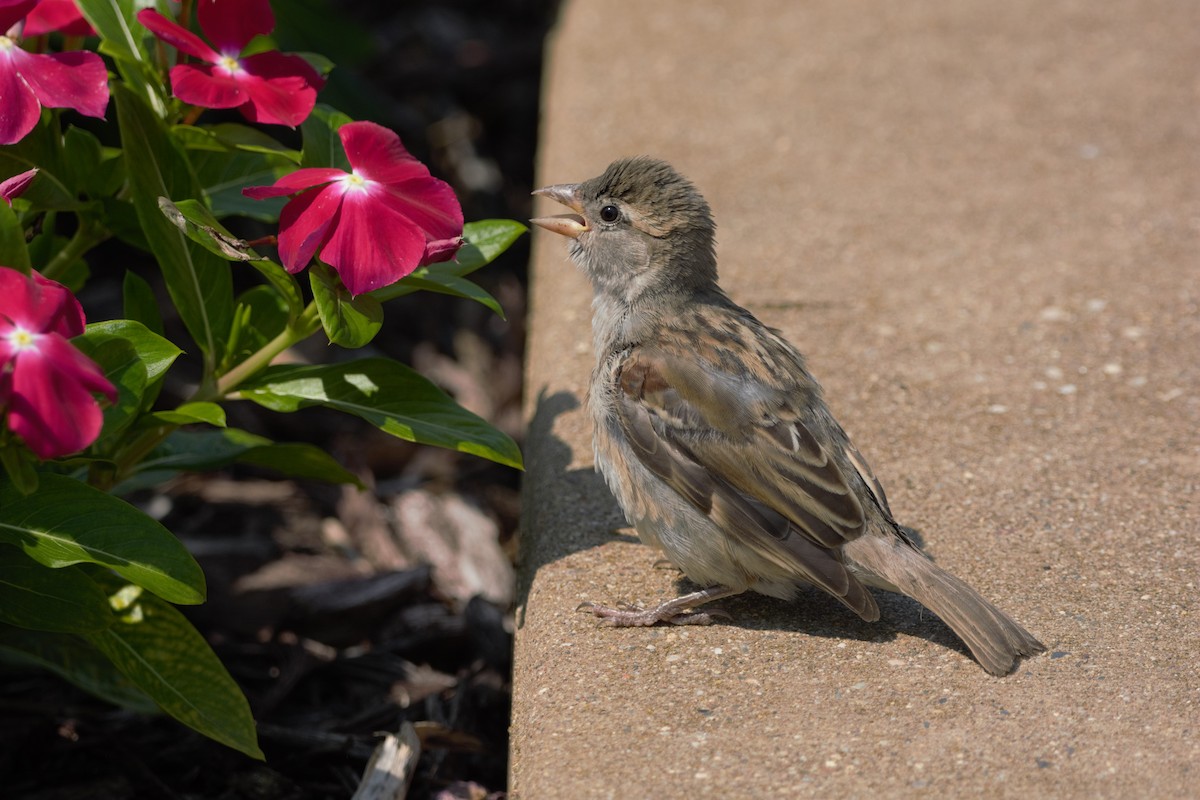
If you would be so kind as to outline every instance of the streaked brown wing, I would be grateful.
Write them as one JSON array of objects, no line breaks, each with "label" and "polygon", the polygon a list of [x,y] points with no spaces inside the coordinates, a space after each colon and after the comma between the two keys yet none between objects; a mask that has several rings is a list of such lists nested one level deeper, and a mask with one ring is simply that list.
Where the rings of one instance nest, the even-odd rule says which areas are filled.
[{"label": "streaked brown wing", "polygon": [[[833,452],[838,447],[809,417],[821,412],[824,404],[804,402],[803,392],[817,389],[796,385],[783,389],[771,387],[746,375],[735,377],[725,374],[693,352],[673,352],[661,347],[641,347],[629,354],[620,373],[620,387],[625,397],[640,403],[660,426],[662,434],[686,446],[697,462],[735,488],[784,515],[815,543],[832,548],[861,535],[866,517],[861,502]],[[841,431],[831,417],[826,419],[824,429]]]},{"label": "streaked brown wing", "polygon": [[[658,350],[638,349],[628,356],[619,373],[618,412],[623,429],[639,460],[652,472],[747,547],[832,594],[865,619],[876,619],[879,611],[870,593],[847,571],[833,547],[858,534],[862,524],[861,509],[833,462],[801,425],[782,442],[779,433],[756,423],[735,395],[737,387],[719,377],[703,388],[702,379],[680,359],[673,359]],[[769,462],[751,462],[754,447],[765,447],[772,454]],[[760,492],[742,488],[757,482]]]}]

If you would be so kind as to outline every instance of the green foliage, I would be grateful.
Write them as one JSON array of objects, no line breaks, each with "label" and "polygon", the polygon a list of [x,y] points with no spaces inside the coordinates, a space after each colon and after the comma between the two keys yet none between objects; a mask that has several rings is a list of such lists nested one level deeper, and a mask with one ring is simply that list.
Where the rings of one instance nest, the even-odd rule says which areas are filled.
[{"label": "green foliage", "polygon": [[38,491],[23,496],[8,481],[0,482],[0,543],[14,545],[35,562],[56,569],[83,563],[100,565],[171,602],[185,604],[201,603],[205,596],[204,578],[199,566],[179,541],[162,525],[123,501],[77,480],[50,473],[40,474]]},{"label": "green foliage", "polygon": [[109,659],[121,673],[153,699],[162,710],[206,736],[253,757],[262,759],[248,702],[204,639],[175,607],[150,594],[144,593],[138,585],[121,582],[106,574],[96,574],[96,578],[109,592],[109,602],[117,616],[114,623],[86,634],[87,640]]},{"label": "green foliage", "polygon": [[8,203],[0,201],[0,264],[28,273],[32,267],[25,238],[24,230],[16,213]]},{"label": "green foliage", "polygon": [[[275,225],[287,199],[253,200],[242,194],[245,187],[271,184],[299,167],[350,168],[337,131],[352,118],[322,104],[299,126],[301,150],[280,141],[275,127],[236,123],[196,124],[200,111],[173,98],[167,75],[179,56],[138,23],[137,13],[148,6],[175,15],[177,5],[136,0],[77,0],[98,35],[98,52],[105,57],[112,100],[107,121],[65,126],[59,110],[44,110],[36,128],[16,144],[0,147],[0,180],[36,167],[39,174],[14,203],[0,202],[0,269],[33,270],[77,292],[96,274],[120,282],[123,318],[95,321],[71,343],[98,367],[115,390],[115,402],[102,401],[102,430],[84,451],[41,462],[9,428],[0,405],[0,661],[45,669],[102,698],[142,713],[164,712],[201,733],[255,758],[262,758],[247,701],[210,647],[173,604],[203,603],[206,583],[198,563],[168,529],[120,498],[124,493],[157,486],[178,474],[247,465],[287,477],[363,486],[359,478],[314,445],[276,441],[228,425],[227,407],[242,399],[284,414],[313,405],[356,416],[400,439],[456,450],[520,469],[523,460],[515,442],[408,367],[384,358],[367,358],[331,365],[271,366],[279,354],[319,332],[341,348],[362,348],[381,331],[387,301],[425,290],[477,301],[503,317],[497,299],[466,277],[502,254],[527,228],[513,221],[489,220],[466,224],[455,260],[421,267],[391,286],[353,298],[332,269],[315,261],[305,282],[259,251],[276,243],[274,236],[248,243],[237,236],[237,217]],[[92,249],[112,238],[150,255],[158,273],[140,264],[122,274],[118,258],[89,258]],[[183,401],[163,402],[169,385],[196,387]],[[167,320],[180,319],[192,342],[176,342]],[[327,57],[308,55],[323,73],[333,68]],[[313,31],[328,23],[307,19],[298,26]],[[199,362],[180,366],[186,350]],[[272,46],[260,37],[251,48]]]},{"label": "green foliage", "polygon": [[173,302],[190,334],[211,364],[219,359],[221,346],[232,316],[232,282],[229,264],[191,241],[160,212],[159,198],[200,197],[201,190],[179,145],[167,133],[162,120],[131,90],[117,83],[113,88],[123,145],[127,152],[137,152],[137,158],[129,159],[129,192],[149,248],[157,259]]},{"label": "green foliage", "polygon": [[522,465],[519,449],[511,439],[477,416],[457,405],[440,389],[410,368],[388,359],[373,358],[332,365],[270,367],[242,386],[242,396],[275,411],[290,412],[312,406],[322,406],[360,417],[388,434],[410,441],[434,445],[480,456],[519,469]]},{"label": "green foliage", "polygon": [[384,317],[381,302],[369,294],[353,297],[330,268],[318,261],[310,270],[310,281],[314,299],[322,326],[332,343],[348,348],[360,348],[369,343],[381,329]]}]

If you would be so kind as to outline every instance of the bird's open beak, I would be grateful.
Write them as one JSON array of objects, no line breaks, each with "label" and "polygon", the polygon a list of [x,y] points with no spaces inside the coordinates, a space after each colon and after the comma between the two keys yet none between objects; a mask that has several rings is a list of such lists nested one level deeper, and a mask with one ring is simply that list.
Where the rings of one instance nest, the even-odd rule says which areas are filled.
[{"label": "bird's open beak", "polygon": [[537,189],[532,193],[536,196],[548,197],[568,207],[575,213],[563,214],[531,219],[530,222],[555,233],[575,239],[589,228],[582,214],[583,208],[577,193],[578,184],[559,184]]}]

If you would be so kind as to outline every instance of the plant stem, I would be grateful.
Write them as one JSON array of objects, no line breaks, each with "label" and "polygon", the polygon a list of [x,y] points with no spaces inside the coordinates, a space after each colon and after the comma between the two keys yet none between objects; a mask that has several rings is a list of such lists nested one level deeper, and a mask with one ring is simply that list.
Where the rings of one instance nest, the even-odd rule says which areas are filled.
[{"label": "plant stem", "polygon": [[108,230],[86,218],[80,216],[78,228],[73,236],[61,250],[52,257],[40,271],[43,276],[50,279],[57,280],[64,274],[71,264],[81,257],[92,248],[109,238],[111,234]]},{"label": "plant stem", "polygon": [[[287,328],[259,350],[221,376],[214,385],[210,383],[198,389],[188,402],[218,402],[232,392],[243,382],[268,366],[273,359],[288,348],[312,335],[321,327],[315,302],[311,302],[304,310]],[[107,489],[125,479],[140,462],[180,426],[172,424],[164,424],[146,431],[138,436],[115,457],[116,469],[107,480],[108,485],[97,488]]]},{"label": "plant stem", "polygon": [[[288,348],[312,335],[321,327],[315,302],[311,302],[293,323],[259,350],[231,369],[218,379],[215,391],[217,398],[223,398],[233,391],[243,382],[269,365],[273,359]],[[193,400],[205,400],[214,398],[195,396]]]}]

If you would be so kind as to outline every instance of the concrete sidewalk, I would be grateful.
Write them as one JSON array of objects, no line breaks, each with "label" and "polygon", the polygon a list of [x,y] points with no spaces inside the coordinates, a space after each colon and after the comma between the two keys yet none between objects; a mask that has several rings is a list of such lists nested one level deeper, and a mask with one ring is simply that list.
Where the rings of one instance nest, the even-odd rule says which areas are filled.
[{"label": "concrete sidewalk", "polygon": [[1191,0],[850,3],[839,0],[566,2],[551,46],[539,171],[543,184],[592,178],[617,156],[645,153],[669,159],[705,192],[716,213],[723,286],[802,348],[837,414],[884,483],[899,520],[922,530],[929,553],[1036,633],[1050,649],[1005,680],[987,676],[939,621],[906,599],[880,593],[883,620],[869,625],[817,592],[791,604],[751,595],[722,604],[734,621],[705,628],[607,629],[572,609],[584,600],[656,602],[679,591],[676,573],[651,568],[657,555],[615,530],[624,520],[592,467],[590,424],[580,406],[591,367],[589,289],[553,234],[535,233],[528,381],[529,440],[515,670],[511,789],[514,799],[909,796],[1194,797],[1200,784],[1200,432],[1200,5]]}]

